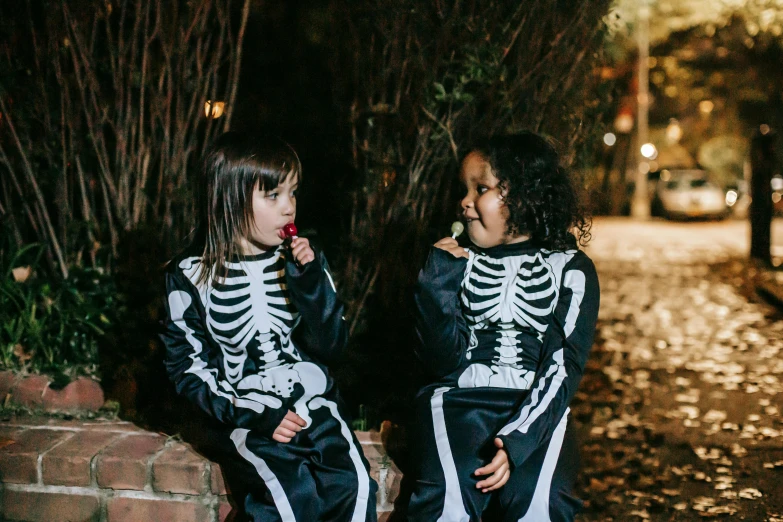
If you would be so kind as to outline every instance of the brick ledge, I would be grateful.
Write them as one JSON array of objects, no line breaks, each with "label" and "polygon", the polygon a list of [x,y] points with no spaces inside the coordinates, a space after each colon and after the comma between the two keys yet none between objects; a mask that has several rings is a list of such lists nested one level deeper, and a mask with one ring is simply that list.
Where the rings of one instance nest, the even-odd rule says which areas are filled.
[{"label": "brick ledge", "polygon": [[[0,517],[4,520],[91,520],[103,522],[116,522],[146,520],[205,520],[219,522],[229,519],[231,510],[219,465],[201,456],[188,444],[143,430],[129,422],[69,421],[39,417],[0,422]],[[400,472],[387,458],[377,432],[357,432],[357,438],[371,466],[371,475],[380,484],[377,499],[379,521],[386,521],[399,488]]]}]

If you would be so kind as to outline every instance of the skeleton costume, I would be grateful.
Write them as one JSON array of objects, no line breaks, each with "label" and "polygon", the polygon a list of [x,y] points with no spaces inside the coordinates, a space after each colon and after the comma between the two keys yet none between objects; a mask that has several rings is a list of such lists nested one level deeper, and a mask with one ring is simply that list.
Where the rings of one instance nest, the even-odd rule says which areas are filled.
[{"label": "skeleton costume", "polygon": [[[582,375],[593,339],[599,304],[599,282],[592,261],[573,244],[573,250],[552,252],[534,247],[529,241],[469,252],[469,259],[458,258],[434,246],[419,278],[415,296],[417,311],[417,329],[423,347],[419,355],[438,380],[422,389],[417,397],[418,423],[422,433],[417,439],[418,475],[409,507],[409,520],[425,522],[474,522],[492,520],[535,522],[572,521],[582,504],[570,494],[578,466],[578,450],[568,423],[569,405]],[[511,473],[508,482],[497,490],[484,494],[475,485],[488,476],[476,477],[473,472],[489,463],[498,450],[493,444],[496,437],[501,439],[510,461]]]},{"label": "skeleton costume", "polygon": [[[261,254],[233,259],[227,263],[227,278],[217,283],[196,284],[203,266],[198,255],[184,255],[171,263],[166,275],[168,319],[163,337],[167,350],[166,368],[177,390],[226,427],[224,436],[214,442],[223,468],[231,468],[248,493],[237,500],[254,521],[310,522],[319,521],[374,522],[376,518],[375,498],[378,484],[368,475],[369,466],[343,412],[343,405],[325,364],[334,361],[344,349],[347,335],[343,312],[323,253],[315,249],[315,260],[299,268],[288,251],[282,246]],[[278,443],[270,437],[290,409],[308,423],[289,443]]]}]

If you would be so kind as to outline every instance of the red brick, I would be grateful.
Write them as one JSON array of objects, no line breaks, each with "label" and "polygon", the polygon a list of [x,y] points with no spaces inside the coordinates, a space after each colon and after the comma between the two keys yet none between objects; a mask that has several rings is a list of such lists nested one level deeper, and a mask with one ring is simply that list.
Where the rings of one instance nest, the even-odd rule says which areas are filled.
[{"label": "red brick", "polygon": [[205,505],[194,502],[163,500],[147,500],[128,498],[116,498],[109,499],[108,508],[108,522],[184,521],[209,521],[209,509]]},{"label": "red brick", "polygon": [[2,371],[0,374],[0,402],[4,402],[7,395],[13,387],[16,381],[16,374],[11,371]]},{"label": "red brick", "polygon": [[68,420],[45,417],[34,416],[10,421],[5,425],[14,426],[25,426],[54,427],[68,429],[90,430],[99,431],[134,432],[142,432],[144,430],[130,422],[124,421],[107,421],[103,420],[93,421],[76,420],[74,419]]},{"label": "red brick", "polygon": [[45,409],[59,411],[96,411],[102,407],[105,401],[103,391],[99,383],[91,379],[84,377],[80,377],[60,390],[55,390],[48,387],[43,394],[43,405]]},{"label": "red brick", "polygon": [[220,502],[218,506],[218,518],[219,522],[227,522],[233,520],[237,513],[232,513],[234,507],[227,501],[223,502]]},{"label": "red brick", "polygon": [[156,458],[153,464],[153,486],[156,491],[189,494],[201,494],[205,492],[208,461],[203,457],[192,450],[187,444],[173,444]]},{"label": "red brick", "polygon": [[379,484],[379,487],[384,487],[386,491],[386,501],[389,505],[393,504],[399,494],[402,476],[401,472],[393,463],[387,471],[385,484]]},{"label": "red brick", "polygon": [[127,432],[129,433],[134,432],[138,433],[144,431],[143,429],[130,422],[122,421],[114,421],[112,422],[102,421],[97,422],[83,423],[83,428],[91,430],[114,431]]},{"label": "red brick", "polygon": [[11,483],[37,483],[37,463],[39,454],[45,452],[57,443],[71,436],[72,432],[34,429],[20,431],[14,438],[15,443],[0,448],[0,481]]},{"label": "red brick", "polygon": [[41,406],[43,402],[43,395],[49,383],[49,379],[41,375],[32,375],[18,380],[11,391],[11,401],[19,405],[35,408]]},{"label": "red brick", "polygon": [[378,431],[373,430],[371,431],[355,431],[355,434],[358,440],[361,444],[381,444],[381,437]]},{"label": "red brick", "polygon": [[362,444],[361,447],[365,457],[367,459],[371,466],[376,462],[378,462],[382,459],[385,454],[385,452],[381,444]]},{"label": "red brick", "polygon": [[124,489],[143,490],[147,480],[147,462],[165,445],[165,438],[157,435],[128,435],[108,447],[99,454],[97,465],[97,482],[99,486],[117,489]]},{"label": "red brick", "polygon": [[42,472],[44,484],[51,485],[80,486],[89,486],[91,475],[90,466],[92,458],[120,435],[112,433],[96,431],[82,431],[76,432],[73,437],[46,454],[42,460]]},{"label": "red brick", "polygon": [[215,463],[211,463],[211,490],[213,494],[222,495],[226,495],[227,493],[226,487],[224,481],[222,471],[219,465]]},{"label": "red brick", "polygon": [[63,521],[96,522],[100,520],[100,503],[97,496],[32,492],[23,492],[4,490],[2,494],[2,512],[4,519],[23,521],[41,521],[56,522]]},{"label": "red brick", "polygon": [[[0,442],[8,440],[16,441],[18,436],[18,435],[26,429],[21,427],[2,423],[4,424],[0,424]],[[0,443],[0,447],[7,445]]]}]

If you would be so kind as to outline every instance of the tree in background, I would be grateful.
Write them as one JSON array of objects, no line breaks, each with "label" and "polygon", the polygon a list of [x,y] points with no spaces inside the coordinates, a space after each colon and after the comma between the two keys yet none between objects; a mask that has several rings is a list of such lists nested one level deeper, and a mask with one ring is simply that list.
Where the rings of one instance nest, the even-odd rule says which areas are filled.
[{"label": "tree in background", "polygon": [[193,223],[195,213],[191,174],[205,144],[221,130],[230,127],[250,0],[244,0],[239,13],[229,0],[211,0],[199,2],[71,0],[25,0],[1,3],[0,74],[0,213],[4,230],[10,232],[18,245],[33,241],[46,245],[50,262],[66,279],[70,264],[108,265],[116,258],[121,234],[146,226],[157,226],[160,242],[186,235]]},{"label": "tree in background", "polygon": [[416,386],[416,366],[411,352],[415,342],[411,330],[409,290],[431,242],[445,235],[456,214],[458,161],[472,140],[500,132],[511,132],[526,129],[544,133],[556,140],[570,161],[593,145],[592,135],[604,116],[593,68],[602,45],[608,2],[541,0],[518,2],[494,0],[417,2],[412,0],[365,0],[361,2],[338,2],[332,12],[340,48],[333,61],[336,101],[349,116],[343,131],[348,135],[354,174],[345,218],[342,255],[337,266],[341,287],[349,302],[351,332],[357,336],[356,370],[350,374],[356,382],[367,383],[359,395],[383,410],[406,409],[408,395]]}]

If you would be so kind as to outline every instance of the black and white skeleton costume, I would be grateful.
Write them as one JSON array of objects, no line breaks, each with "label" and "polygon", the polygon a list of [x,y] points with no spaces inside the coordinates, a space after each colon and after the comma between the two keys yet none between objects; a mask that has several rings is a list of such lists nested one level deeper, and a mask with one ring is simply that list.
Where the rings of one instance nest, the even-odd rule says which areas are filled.
[{"label": "black and white skeleton costume", "polygon": [[[416,287],[417,327],[422,346],[420,357],[438,380],[422,389],[417,397],[418,423],[422,433],[417,440],[418,472],[409,508],[409,520],[425,522],[478,522],[484,512],[484,520],[536,522],[573,520],[582,503],[571,494],[578,466],[578,448],[568,425],[569,405],[582,375],[593,340],[599,304],[599,282],[592,261],[573,244],[573,250],[551,252],[534,247],[529,241],[470,251],[468,260],[433,247]],[[483,494],[475,485],[487,477],[476,477],[474,471],[486,465],[497,452],[493,439],[501,438],[511,463],[511,478],[501,489]]]},{"label": "black and white skeleton costume", "polygon": [[[260,255],[239,257],[227,263],[228,273],[223,282],[197,284],[203,266],[198,255],[184,255],[171,263],[166,275],[168,319],[163,337],[167,350],[166,368],[177,390],[226,427],[224,438],[214,441],[218,454],[226,455],[220,466],[236,467],[248,494],[238,501],[254,521],[312,522],[317,521],[375,522],[377,485],[368,473],[369,466],[347,421],[338,391],[325,365],[338,357],[345,346],[347,334],[343,312],[323,253],[316,249],[315,260],[299,268],[283,245]],[[307,426],[288,443],[278,443],[270,437],[290,409],[307,421]]]}]

